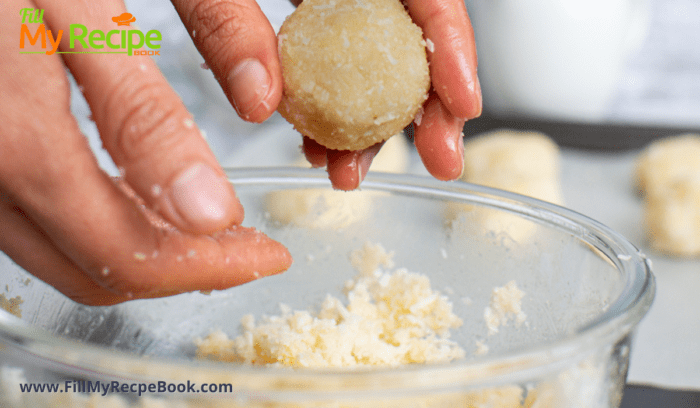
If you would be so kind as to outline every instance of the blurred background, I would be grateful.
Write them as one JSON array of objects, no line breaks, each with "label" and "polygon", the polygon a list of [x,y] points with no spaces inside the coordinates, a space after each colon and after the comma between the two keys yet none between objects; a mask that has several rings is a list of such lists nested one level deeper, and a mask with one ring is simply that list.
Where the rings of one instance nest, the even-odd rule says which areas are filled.
[{"label": "blurred background", "polygon": [[[700,0],[466,0],[475,29],[480,62],[480,75],[485,104],[483,116],[464,125],[467,137],[493,128],[535,129],[549,135],[562,146],[562,180],[566,205],[621,232],[644,252],[648,250],[641,223],[642,203],[633,186],[633,163],[642,147],[658,137],[689,132],[700,133]],[[194,116],[220,162],[225,166],[288,165],[300,156],[301,137],[277,114],[263,124],[248,124],[239,119],[214,80],[168,0],[126,0],[127,6],[141,28],[160,30],[163,35],[161,55],[156,62]],[[696,343],[700,335],[700,262],[696,259],[676,259],[652,253],[658,288],[655,303],[639,329],[630,368],[628,392],[623,407],[661,406],[670,407],[700,406],[700,350]],[[88,107],[75,87],[72,108],[104,169],[114,175],[119,174],[101,145],[94,123],[90,120]],[[286,0],[257,0],[274,27],[278,28],[294,7]],[[413,151],[413,174],[427,174]]]},{"label": "blurred background", "polygon": [[692,0],[619,0],[582,2],[555,0],[536,0],[527,2],[467,0],[476,34],[485,107],[483,117],[464,127],[468,135],[488,128],[509,127],[541,129],[565,145],[593,148],[620,149],[639,148],[656,137],[700,130],[700,2]]},{"label": "blurred background", "polygon": [[[482,117],[465,124],[466,136],[501,127],[541,130],[563,145],[595,149],[622,150],[640,148],[657,137],[693,131],[700,132],[700,2],[693,0],[590,0],[585,2],[566,0],[496,1],[466,0],[475,29],[485,107]],[[203,62],[169,1],[165,0],[126,0],[129,10],[137,17],[139,26],[157,29],[163,32],[162,51],[157,63],[194,115],[220,161],[231,166],[236,150],[256,136],[269,133],[272,128],[277,132],[294,132],[278,114],[262,125],[249,124],[238,119],[209,71],[201,68]],[[275,29],[294,8],[287,0],[257,0]],[[74,109],[87,135],[94,140],[95,126],[86,118],[90,110],[81,98],[74,98]],[[109,159],[101,154],[100,160],[114,172]]]}]

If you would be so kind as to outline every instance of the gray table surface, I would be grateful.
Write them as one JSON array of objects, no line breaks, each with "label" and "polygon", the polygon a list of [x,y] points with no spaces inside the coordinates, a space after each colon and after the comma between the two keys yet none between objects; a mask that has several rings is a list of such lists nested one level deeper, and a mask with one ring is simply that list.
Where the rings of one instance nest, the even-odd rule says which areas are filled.
[{"label": "gray table surface", "polygon": [[653,272],[657,281],[657,291],[654,303],[639,327],[632,349],[629,382],[700,390],[700,349],[698,341],[700,334],[700,260],[677,260],[655,253],[648,248],[642,223],[642,200],[635,194],[632,174],[637,151],[620,154],[596,153],[565,150],[563,154],[563,169],[562,180],[566,206],[601,222],[621,233],[653,260]]}]

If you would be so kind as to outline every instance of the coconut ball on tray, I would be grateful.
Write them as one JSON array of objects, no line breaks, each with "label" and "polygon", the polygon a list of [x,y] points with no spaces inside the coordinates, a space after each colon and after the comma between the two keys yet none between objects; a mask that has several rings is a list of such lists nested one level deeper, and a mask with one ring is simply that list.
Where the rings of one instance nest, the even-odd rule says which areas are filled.
[{"label": "coconut ball on tray", "polygon": [[284,22],[279,33],[279,51],[284,81],[283,97],[278,110],[301,133],[328,148],[338,150],[360,150],[381,142],[398,133],[413,120],[427,97],[430,79],[422,30],[415,25],[399,0],[305,0]]}]

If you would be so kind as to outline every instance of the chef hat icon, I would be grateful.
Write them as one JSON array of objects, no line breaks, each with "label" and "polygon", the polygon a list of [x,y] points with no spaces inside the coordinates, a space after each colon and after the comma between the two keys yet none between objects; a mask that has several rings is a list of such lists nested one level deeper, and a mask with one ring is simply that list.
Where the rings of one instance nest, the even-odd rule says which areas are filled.
[{"label": "chef hat icon", "polygon": [[117,23],[118,26],[130,26],[130,23],[136,21],[136,18],[131,14],[127,12],[124,13],[118,16],[112,17],[112,21]]}]

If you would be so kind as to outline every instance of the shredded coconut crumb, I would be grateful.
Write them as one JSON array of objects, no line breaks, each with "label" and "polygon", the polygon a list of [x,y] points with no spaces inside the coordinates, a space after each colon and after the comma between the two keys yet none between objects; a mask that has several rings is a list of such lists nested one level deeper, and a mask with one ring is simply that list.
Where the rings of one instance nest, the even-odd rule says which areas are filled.
[{"label": "shredded coconut crumb", "polygon": [[285,42],[288,36],[285,34],[279,34],[278,37],[278,55],[281,55],[282,53],[282,47],[284,40]]},{"label": "shredded coconut crumb", "polygon": [[157,198],[158,197],[161,195],[162,191],[161,185],[155,184],[151,186],[151,192],[152,196]]},{"label": "shredded coconut crumb", "polygon": [[361,276],[370,276],[381,266],[388,268],[393,268],[394,264],[393,260],[394,252],[386,252],[384,248],[379,244],[374,245],[366,241],[362,249],[359,249],[352,252],[350,256],[351,264],[355,270],[359,272]]},{"label": "shredded coconut crumb", "polygon": [[350,44],[350,42],[347,36],[347,34],[346,30],[342,30],[341,35],[341,36],[343,40],[343,44],[344,48],[349,48]]},{"label": "shredded coconut crumb", "polygon": [[489,347],[483,342],[478,340],[474,343],[476,344],[476,348],[475,355],[484,355],[489,352]]},{"label": "shredded coconut crumb", "polygon": [[432,53],[434,52],[435,48],[434,44],[430,39],[426,38],[425,41],[427,50]]},{"label": "shredded coconut crumb", "polygon": [[424,112],[423,108],[421,107],[416,114],[415,118],[414,119],[414,123],[418,126],[420,126]]},{"label": "shredded coconut crumb", "polygon": [[498,327],[507,324],[510,318],[515,318],[517,327],[524,322],[526,318],[526,314],[521,310],[521,301],[525,293],[517,288],[515,281],[510,281],[505,286],[494,288],[491,296],[490,305],[485,308],[484,312],[484,316],[488,329],[488,334],[491,335],[498,332]]},{"label": "shredded coconut crumb", "polygon": [[299,367],[353,367],[370,365],[395,366],[402,364],[447,362],[464,356],[465,351],[449,338],[450,329],[458,327],[463,323],[452,311],[452,305],[446,297],[432,290],[428,277],[402,269],[389,272],[378,267],[390,263],[390,256],[381,246],[367,243],[362,250],[352,252],[353,265],[358,266],[358,276],[346,284],[347,303],[327,294],[319,313],[313,314],[307,311],[293,311],[288,305],[280,305],[280,316],[263,316],[258,323],[250,314],[241,320],[242,334],[233,340],[221,331],[215,331],[206,338],[196,340],[198,357],[258,364]]},{"label": "shredded coconut crumb", "polygon": [[447,259],[448,257],[448,256],[447,252],[445,248],[441,248],[440,251],[441,255],[443,259]]},{"label": "shredded coconut crumb", "polygon": [[20,318],[22,317],[20,305],[25,301],[19,296],[14,297],[9,299],[4,296],[6,295],[0,294],[0,308],[17,317]]}]

